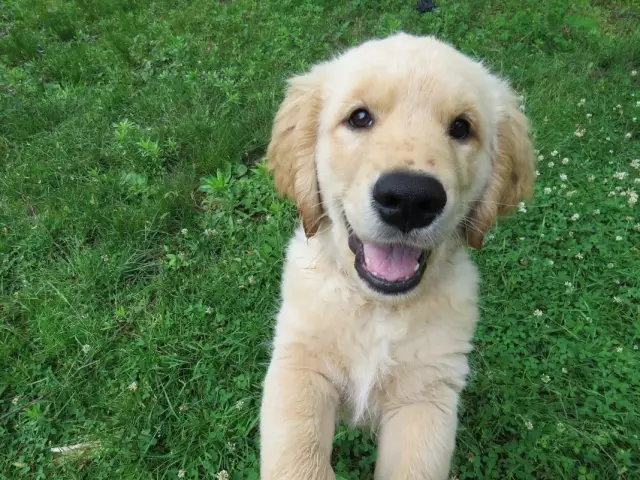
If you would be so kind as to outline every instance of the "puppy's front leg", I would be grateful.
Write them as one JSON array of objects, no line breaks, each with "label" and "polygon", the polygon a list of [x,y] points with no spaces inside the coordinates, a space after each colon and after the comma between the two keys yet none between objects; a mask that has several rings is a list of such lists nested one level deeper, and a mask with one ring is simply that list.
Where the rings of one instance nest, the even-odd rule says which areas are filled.
[{"label": "puppy's front leg", "polygon": [[280,351],[277,346],[266,376],[261,411],[261,480],[331,480],[335,478],[330,463],[338,394],[334,386],[322,372],[322,366],[318,360],[303,351]]},{"label": "puppy's front leg", "polygon": [[425,402],[408,404],[390,409],[383,414],[378,449],[378,457],[375,474],[375,480],[446,480],[449,474],[451,458],[454,450],[457,424],[457,412],[458,394],[452,389],[442,384]]}]

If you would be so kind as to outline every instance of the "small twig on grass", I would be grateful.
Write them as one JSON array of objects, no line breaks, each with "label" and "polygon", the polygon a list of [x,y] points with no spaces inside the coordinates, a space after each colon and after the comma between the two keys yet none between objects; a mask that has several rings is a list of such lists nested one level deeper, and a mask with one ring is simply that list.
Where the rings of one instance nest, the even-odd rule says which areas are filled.
[{"label": "small twig on grass", "polygon": [[46,397],[46,394],[28,402],[13,410],[8,412],[0,417],[0,421],[2,421],[6,418],[25,409],[32,404],[37,402],[41,400]]}]

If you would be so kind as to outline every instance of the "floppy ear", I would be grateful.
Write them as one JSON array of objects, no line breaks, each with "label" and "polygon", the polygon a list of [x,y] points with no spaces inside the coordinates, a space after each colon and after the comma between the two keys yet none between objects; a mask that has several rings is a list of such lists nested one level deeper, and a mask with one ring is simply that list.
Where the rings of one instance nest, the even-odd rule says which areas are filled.
[{"label": "floppy ear", "polygon": [[528,120],[520,110],[514,94],[511,89],[505,86],[502,101],[506,101],[506,105],[503,109],[499,123],[497,143],[493,155],[493,171],[491,180],[483,195],[467,218],[466,236],[468,245],[476,249],[482,248],[484,236],[495,224],[499,216],[507,216],[517,205],[519,201],[531,199],[535,176],[535,157],[532,142],[530,136],[530,126]]},{"label": "floppy ear", "polygon": [[302,218],[303,227],[307,237],[313,236],[317,231],[322,209],[316,173],[315,155],[319,116],[322,105],[321,88],[323,79],[322,66],[313,68],[310,73],[291,79],[284,99],[275,117],[271,141],[267,150],[268,168],[273,171],[276,190],[294,201]]}]

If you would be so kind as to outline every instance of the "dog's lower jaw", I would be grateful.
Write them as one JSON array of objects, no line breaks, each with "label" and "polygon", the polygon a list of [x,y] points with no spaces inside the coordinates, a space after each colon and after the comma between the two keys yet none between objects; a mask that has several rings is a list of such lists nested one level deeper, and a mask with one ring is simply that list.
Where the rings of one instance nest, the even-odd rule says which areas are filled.
[{"label": "dog's lower jaw", "polygon": [[[405,275],[399,277],[387,278],[371,269],[366,254],[366,247],[352,231],[348,237],[349,248],[354,255],[354,268],[359,278],[369,288],[378,294],[393,296],[408,294],[416,288],[421,282],[427,267],[427,263],[431,254],[431,250],[420,250],[402,245],[403,244],[380,246],[368,246],[374,250],[387,250],[386,262],[397,262],[404,263]],[[412,255],[409,255],[408,264],[406,258],[394,259],[397,255],[393,255],[394,250],[400,250],[400,256],[406,256],[406,251],[413,251]],[[413,257],[415,264],[411,270],[411,261]],[[419,255],[416,259],[413,255]]]},{"label": "dog's lower jaw", "polygon": [[420,255],[414,274],[407,278],[396,281],[388,281],[377,276],[367,269],[364,258],[363,250],[359,249],[356,254],[354,264],[355,269],[359,276],[367,285],[378,293],[389,295],[396,295],[407,294],[416,288],[421,282],[426,270],[427,261],[430,255],[430,251],[423,251]]}]

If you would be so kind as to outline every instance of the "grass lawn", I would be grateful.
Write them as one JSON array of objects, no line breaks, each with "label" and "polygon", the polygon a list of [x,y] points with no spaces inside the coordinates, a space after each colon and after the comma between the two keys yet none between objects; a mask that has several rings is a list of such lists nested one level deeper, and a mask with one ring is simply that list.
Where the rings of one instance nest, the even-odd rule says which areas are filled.
[{"label": "grass lawn", "polygon": [[[640,8],[634,0],[557,0],[439,1],[440,13],[417,14],[414,1],[340,1],[281,0],[277,2],[192,0],[11,0],[0,4],[0,478],[178,478],[258,479],[258,410],[278,297],[283,250],[296,221],[293,206],[278,198],[261,163],[286,77],[365,39],[398,31],[439,35],[509,78],[525,99],[526,112],[532,120],[540,162],[535,200],[493,231],[484,250],[473,253],[483,274],[482,320],[471,360],[473,372],[463,398],[453,475],[460,479],[640,479],[640,205],[640,73]],[[335,437],[334,464],[339,479],[370,479],[376,457],[371,434],[340,427]],[[81,456],[59,455],[50,448],[97,441],[100,445]]]}]

